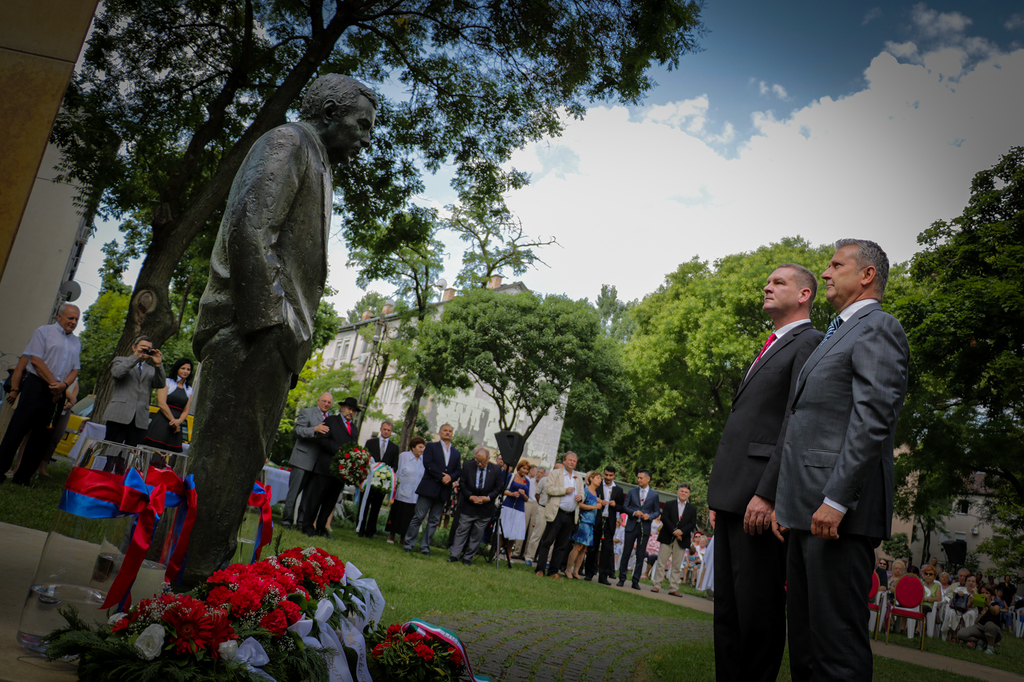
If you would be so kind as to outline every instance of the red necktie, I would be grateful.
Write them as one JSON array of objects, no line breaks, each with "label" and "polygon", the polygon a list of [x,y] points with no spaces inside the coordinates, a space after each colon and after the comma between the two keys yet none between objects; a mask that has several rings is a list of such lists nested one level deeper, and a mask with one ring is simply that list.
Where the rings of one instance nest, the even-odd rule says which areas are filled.
[{"label": "red necktie", "polygon": [[775,334],[774,332],[770,334],[760,352],[753,364],[756,365],[762,356],[776,338]]},{"label": "red necktie", "polygon": [[349,435],[351,436],[352,434],[351,422],[350,422],[346,420],[346,428]]}]

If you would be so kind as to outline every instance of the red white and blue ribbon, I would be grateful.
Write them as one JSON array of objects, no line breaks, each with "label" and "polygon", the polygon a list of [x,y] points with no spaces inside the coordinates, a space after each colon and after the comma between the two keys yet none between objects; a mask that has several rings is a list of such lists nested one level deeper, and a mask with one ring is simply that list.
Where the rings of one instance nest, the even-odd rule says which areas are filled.
[{"label": "red white and blue ribbon", "polygon": [[260,520],[257,530],[257,538],[251,563],[257,562],[263,547],[271,542],[273,531],[272,511],[270,502],[272,489],[269,484],[265,486],[256,481],[248,500],[248,506],[260,508]]},{"label": "red white and blue ribbon", "polygon": [[107,609],[118,604],[130,604],[130,591],[152,542],[156,527],[165,505],[166,488],[162,483],[155,486],[147,485],[137,470],[129,469],[125,475],[74,467],[66,482],[59,504],[59,510],[85,518],[104,519],[133,515],[137,516],[129,546],[116,577],[100,609]]},{"label": "red white and blue ribbon", "polygon": [[471,679],[477,682],[490,682],[490,677],[483,675],[477,675],[473,673],[466,649],[459,637],[449,630],[426,622],[419,619],[413,619],[402,625],[403,631],[416,633],[427,636],[432,636],[440,639],[456,649],[460,654],[466,666],[467,671]]},{"label": "red white and blue ribbon", "polygon": [[146,481],[148,485],[153,486],[162,484],[166,487],[165,508],[180,508],[174,520],[172,546],[164,578],[169,582],[180,582],[181,577],[186,559],[190,535],[196,519],[197,509],[197,497],[193,475],[188,475],[183,479],[170,468],[157,468],[151,466],[147,472]]}]

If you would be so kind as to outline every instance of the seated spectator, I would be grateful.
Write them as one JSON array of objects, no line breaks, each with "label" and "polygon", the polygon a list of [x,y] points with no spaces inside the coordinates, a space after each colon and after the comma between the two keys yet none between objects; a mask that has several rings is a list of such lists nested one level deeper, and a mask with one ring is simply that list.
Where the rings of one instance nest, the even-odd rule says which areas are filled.
[{"label": "seated spectator", "polygon": [[646,561],[647,565],[644,569],[642,578],[653,578],[653,569],[657,561],[660,551],[660,544],[657,539],[662,523],[660,517],[653,520],[651,526],[651,535],[646,547]]},{"label": "seated spectator", "polygon": [[[935,581],[936,575],[936,568],[930,564],[926,564],[921,570],[921,576],[925,590],[922,606],[922,610],[926,617],[926,623],[930,623],[934,624],[935,620],[938,616],[938,612],[929,618],[929,614],[934,610],[942,598],[942,592],[940,588],[940,584]],[[929,631],[929,635],[933,634]]]},{"label": "seated spectator", "polygon": [[624,530],[627,516],[624,512],[617,515],[616,524],[616,529],[613,536],[613,542],[614,566],[618,566],[620,561],[621,555],[623,550],[624,536]]},{"label": "seated spectator", "polygon": [[990,654],[994,653],[992,647],[1001,640],[1001,608],[995,601],[987,584],[982,588],[981,593],[984,597],[984,604],[977,609],[980,613],[975,623],[965,626],[956,633],[959,641],[966,642],[969,647],[984,651]]},{"label": "seated spectator", "polygon": [[889,581],[888,560],[884,558],[879,558],[876,565],[875,572],[878,578],[879,592],[883,593],[887,591]]},{"label": "seated spectator", "polygon": [[[896,585],[905,573],[905,562],[901,559],[896,559],[892,565],[892,575],[887,586],[890,596],[889,603],[891,606],[894,602],[895,589]],[[894,626],[901,632],[905,631],[906,627],[906,618],[900,618]],[[883,622],[883,627],[889,616],[889,611],[887,607],[885,619]]]},{"label": "seated spectator", "polygon": [[696,546],[691,544],[683,558],[682,571],[683,582],[692,585],[696,578],[698,569],[701,563]]},{"label": "seated spectator", "polygon": [[957,635],[959,630],[974,624],[980,614],[974,604],[974,597],[977,593],[975,576],[971,575],[965,570],[966,576],[964,586],[958,585],[950,588],[952,591],[940,631],[941,639],[947,639],[951,631]]}]

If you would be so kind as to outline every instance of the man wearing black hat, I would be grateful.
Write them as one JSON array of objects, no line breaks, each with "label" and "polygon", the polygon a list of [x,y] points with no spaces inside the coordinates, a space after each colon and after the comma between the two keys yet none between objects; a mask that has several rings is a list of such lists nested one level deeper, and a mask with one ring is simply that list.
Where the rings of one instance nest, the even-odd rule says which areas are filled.
[{"label": "man wearing black hat", "polygon": [[304,524],[302,530],[308,537],[318,536],[329,537],[326,524],[342,490],[342,482],[331,473],[333,455],[346,445],[357,442],[358,430],[353,421],[354,414],[360,410],[356,398],[348,397],[338,405],[339,413],[327,417],[323,422],[329,429],[328,438],[318,439],[320,449],[313,471],[313,479],[310,483],[303,505],[301,516]]}]

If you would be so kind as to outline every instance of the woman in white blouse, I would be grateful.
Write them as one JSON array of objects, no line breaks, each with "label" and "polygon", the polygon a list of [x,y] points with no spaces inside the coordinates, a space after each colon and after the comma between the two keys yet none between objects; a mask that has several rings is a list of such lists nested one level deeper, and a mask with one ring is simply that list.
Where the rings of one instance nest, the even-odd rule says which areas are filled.
[{"label": "woman in white blouse", "polygon": [[424,474],[424,467],[422,457],[426,443],[423,437],[413,437],[409,443],[410,450],[400,453],[396,475],[397,485],[395,501],[391,506],[386,528],[388,535],[387,543],[394,543],[396,535],[400,538],[404,537],[414,514],[418,496],[415,492]]}]

